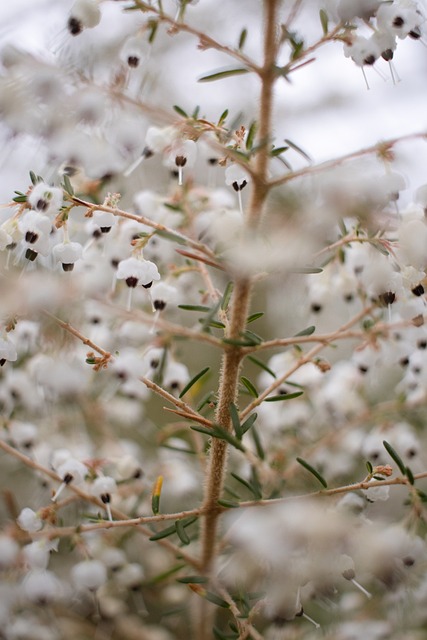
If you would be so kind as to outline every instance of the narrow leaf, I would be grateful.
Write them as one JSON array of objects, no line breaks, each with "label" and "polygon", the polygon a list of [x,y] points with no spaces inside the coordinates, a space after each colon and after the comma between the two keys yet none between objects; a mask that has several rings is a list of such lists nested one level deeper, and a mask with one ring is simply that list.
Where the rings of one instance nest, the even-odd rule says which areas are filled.
[{"label": "narrow leaf", "polygon": [[215,594],[207,591],[205,595],[206,600],[207,600],[214,604],[223,608],[229,608],[229,604],[224,600]]},{"label": "narrow leaf", "polygon": [[204,306],[200,305],[178,305],[178,308],[185,310],[202,312],[206,312],[211,311],[211,307]]},{"label": "narrow leaf", "polygon": [[258,416],[258,414],[253,412],[241,426],[243,434],[245,434],[252,427],[256,420]]},{"label": "narrow leaf", "polygon": [[292,273],[299,274],[317,274],[323,272],[323,268],[311,267],[297,267],[299,268],[290,269],[291,274]]},{"label": "narrow leaf", "polygon": [[409,467],[406,467],[406,475],[410,484],[413,485],[414,485],[415,481],[415,479],[411,470]]},{"label": "narrow leaf", "polygon": [[241,378],[242,385],[243,384],[249,393],[252,397],[257,398],[259,394],[256,388],[252,382],[247,378],[243,376]]},{"label": "narrow leaf", "polygon": [[236,406],[232,401],[229,406],[229,409],[230,415],[235,433],[238,439],[241,440],[243,433],[240,422],[238,410]]},{"label": "narrow leaf", "polygon": [[248,324],[255,321],[256,320],[263,316],[265,314],[262,312],[256,312],[247,317],[246,322]]},{"label": "narrow leaf", "polygon": [[221,302],[221,310],[226,310],[228,307],[230,299],[233,289],[233,282],[229,281],[226,286],[224,292]]},{"label": "narrow leaf", "polygon": [[198,104],[193,111],[192,115],[190,116],[195,120],[197,120],[199,115],[200,110],[200,106]]},{"label": "narrow leaf", "polygon": [[283,146],[281,147],[277,147],[272,149],[271,151],[271,155],[272,157],[276,157],[280,155],[289,149],[289,147],[287,146]]},{"label": "narrow leaf", "polygon": [[36,185],[38,181],[37,178],[36,174],[32,171],[29,172],[30,179],[33,185]]},{"label": "narrow leaf", "polygon": [[328,25],[329,21],[328,16],[325,10],[321,9],[319,13],[320,20],[324,36],[328,35]]},{"label": "narrow leaf", "polygon": [[318,481],[322,484],[324,488],[327,488],[327,483],[323,476],[306,461],[301,458],[297,457],[296,459],[298,463],[302,466],[314,476],[315,476]]},{"label": "narrow leaf", "polygon": [[208,582],[209,581],[207,577],[203,576],[199,576],[195,575],[197,576],[188,576],[180,578],[177,578],[177,582],[185,584],[204,584]]},{"label": "narrow leaf", "polygon": [[252,437],[254,442],[257,453],[257,454],[261,460],[265,460],[265,453],[258,433],[255,427],[253,426],[251,430]]},{"label": "narrow leaf", "polygon": [[185,118],[188,118],[188,114],[180,107],[178,105],[174,105],[173,108],[178,114]]},{"label": "narrow leaf", "polygon": [[263,338],[257,334],[249,330],[247,330],[241,333],[242,337],[251,341],[253,345],[258,345],[262,343],[263,342]]},{"label": "narrow leaf", "polygon": [[258,487],[253,485],[248,481],[233,472],[231,472],[231,476],[237,481],[249,490],[255,498],[256,499],[261,499],[262,495]]},{"label": "narrow leaf", "polygon": [[390,456],[394,461],[396,463],[400,470],[403,475],[406,475],[406,467],[398,454],[395,450],[388,442],[384,440],[383,444]]},{"label": "narrow leaf", "polygon": [[373,472],[373,467],[370,461],[366,461],[366,467],[369,474],[372,474]]},{"label": "narrow leaf", "polygon": [[253,121],[250,125],[246,140],[246,149],[248,150],[252,150],[253,146],[253,144],[257,130],[257,124],[255,120],[254,123]]},{"label": "narrow leaf", "polygon": [[221,115],[218,121],[218,126],[221,126],[225,121],[227,117],[229,112],[228,109],[225,109]]},{"label": "narrow leaf", "polygon": [[176,533],[176,529],[175,524],[174,524],[170,526],[157,533],[152,535],[149,539],[151,541],[159,540],[168,537],[173,534]]},{"label": "narrow leaf", "polygon": [[220,505],[227,508],[237,508],[240,506],[239,503],[228,500],[222,499],[220,499],[217,501],[219,505]]},{"label": "narrow leaf", "polygon": [[302,391],[289,394],[281,394],[265,398],[264,402],[274,402],[285,401],[293,399],[301,396],[304,393]]},{"label": "narrow leaf", "polygon": [[179,398],[181,398],[192,388],[194,384],[210,370],[210,367],[207,367],[203,369],[192,378],[183,389],[179,395]]},{"label": "narrow leaf", "polygon": [[236,68],[220,69],[214,72],[204,76],[198,79],[198,82],[209,82],[218,80],[233,76],[242,75],[248,73],[249,71],[248,69],[242,67]]},{"label": "narrow leaf", "polygon": [[315,332],[315,325],[314,327],[313,325],[306,328],[294,335],[294,337],[310,336],[311,335]]},{"label": "narrow leaf", "polygon": [[183,544],[186,545],[190,544],[190,539],[186,531],[183,523],[182,520],[178,520],[175,522],[176,532],[177,534]]},{"label": "narrow leaf", "polygon": [[268,373],[273,377],[275,378],[277,377],[275,373],[264,363],[253,356],[248,356],[248,359],[256,365]]},{"label": "narrow leaf", "polygon": [[156,234],[161,237],[175,242],[181,245],[185,245],[187,244],[186,240],[182,236],[174,234],[175,233],[160,230],[156,230]]},{"label": "narrow leaf", "polygon": [[312,160],[308,154],[297,145],[289,139],[285,139],[286,144],[293,149],[303,157],[311,164]]},{"label": "narrow leaf", "polygon": [[24,203],[27,201],[27,197],[24,195],[20,195],[13,198],[13,202],[20,203]]},{"label": "narrow leaf", "polygon": [[73,196],[74,194],[74,189],[71,183],[69,176],[66,174],[64,174],[63,177],[63,187],[66,192],[70,195]]},{"label": "narrow leaf", "polygon": [[238,50],[244,49],[243,48],[246,41],[247,35],[247,33],[248,33],[246,28],[245,28],[241,31],[238,43]]}]

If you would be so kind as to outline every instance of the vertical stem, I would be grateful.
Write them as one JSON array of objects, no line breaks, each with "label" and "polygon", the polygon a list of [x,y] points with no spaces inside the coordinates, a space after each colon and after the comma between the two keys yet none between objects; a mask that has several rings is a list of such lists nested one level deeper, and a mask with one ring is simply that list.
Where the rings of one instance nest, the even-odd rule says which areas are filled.
[{"label": "vertical stem", "polygon": [[[265,203],[268,193],[267,182],[272,119],[273,88],[276,77],[275,70],[275,63],[278,46],[278,10],[281,0],[264,0],[265,25],[264,30],[264,64],[260,71],[261,89],[259,115],[259,140],[263,144],[256,156],[255,173],[246,220],[246,226],[249,232],[253,232],[260,224]],[[215,560],[219,514],[217,502],[222,493],[226,470],[228,445],[225,441],[213,438],[211,444],[210,455],[206,475],[203,506],[205,515],[202,522],[201,543],[201,560],[204,571],[209,573]],[[224,429],[231,430],[231,421],[229,407],[231,402],[236,402],[241,365],[244,355],[240,346],[228,345],[223,357],[219,388],[218,401],[215,421]],[[231,317],[227,337],[233,339],[239,339],[241,332],[245,329],[252,291],[252,280],[247,277],[237,277],[234,283],[234,289],[231,305]],[[204,614],[199,621],[199,638],[210,637],[209,618]]]}]

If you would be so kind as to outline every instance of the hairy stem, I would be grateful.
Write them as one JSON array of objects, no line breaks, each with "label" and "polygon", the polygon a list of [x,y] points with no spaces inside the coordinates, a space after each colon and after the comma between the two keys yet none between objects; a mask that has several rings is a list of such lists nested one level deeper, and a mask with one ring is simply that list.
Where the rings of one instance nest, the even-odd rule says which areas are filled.
[{"label": "hairy stem", "polygon": [[[277,28],[277,16],[280,0],[264,0],[265,21],[264,34],[264,64],[260,71],[261,89],[259,116],[259,138],[261,146],[256,158],[251,196],[246,219],[247,232],[253,232],[260,224],[268,191],[267,178],[272,120],[273,88],[276,77],[275,72],[275,61],[278,47]],[[207,470],[202,510],[205,515],[202,521],[201,544],[201,562],[204,572],[210,572],[215,559],[218,534],[218,522],[221,510],[218,506],[218,500],[222,494],[227,462],[228,446],[225,441],[213,438]],[[231,421],[229,408],[231,402],[236,402],[240,370],[244,352],[240,346],[229,345],[223,356],[215,422],[224,429],[231,430]],[[253,286],[250,277],[236,277],[234,284],[234,291],[231,303],[231,316],[227,337],[233,339],[239,338],[240,334],[245,328]],[[200,616],[198,634],[201,639],[209,637],[210,621],[204,612]]]}]

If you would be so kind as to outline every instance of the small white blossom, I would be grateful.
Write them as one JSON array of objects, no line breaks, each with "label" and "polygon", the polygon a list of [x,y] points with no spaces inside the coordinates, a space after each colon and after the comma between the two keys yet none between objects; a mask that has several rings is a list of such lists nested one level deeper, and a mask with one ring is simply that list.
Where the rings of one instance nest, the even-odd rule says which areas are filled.
[{"label": "small white blossom", "polygon": [[17,523],[22,530],[29,532],[35,532],[41,530],[43,526],[43,522],[39,516],[31,508],[25,507],[20,513],[17,519]]},{"label": "small white blossom", "polygon": [[95,591],[105,583],[107,579],[107,571],[105,565],[98,560],[86,560],[73,565],[71,572],[71,578],[73,583],[78,590],[86,590]]}]

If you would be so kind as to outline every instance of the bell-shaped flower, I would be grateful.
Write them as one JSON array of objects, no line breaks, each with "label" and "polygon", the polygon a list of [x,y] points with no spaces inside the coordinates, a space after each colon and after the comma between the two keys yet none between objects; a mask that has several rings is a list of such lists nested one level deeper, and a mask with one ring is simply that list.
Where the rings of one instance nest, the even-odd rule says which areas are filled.
[{"label": "bell-shaped flower", "polygon": [[117,486],[115,481],[113,477],[107,476],[101,476],[96,478],[91,487],[91,491],[92,495],[99,497],[104,504],[107,511],[109,521],[112,521],[112,517],[110,505],[111,501],[111,494],[117,490]]},{"label": "bell-shaped flower", "polygon": [[98,2],[97,0],[75,0],[74,4],[72,5],[67,24],[68,29],[71,34],[75,36],[81,33],[84,28],[93,28],[99,24],[101,17],[101,13]]},{"label": "bell-shaped flower", "polygon": [[63,242],[54,246],[52,250],[53,255],[55,259],[59,262],[61,262],[63,270],[68,272],[73,270],[75,262],[77,262],[82,257],[83,248],[81,244],[77,242]]},{"label": "bell-shaped flower", "polygon": [[52,498],[52,501],[55,502],[65,487],[72,483],[75,485],[81,484],[83,482],[88,471],[87,467],[77,459],[70,457],[60,464],[56,470],[58,475],[62,478],[62,483]]},{"label": "bell-shaped flower", "polygon": [[248,183],[250,178],[248,173],[240,164],[234,163],[227,167],[225,171],[225,179],[226,185],[231,186],[237,192],[241,191]]},{"label": "bell-shaped flower", "polygon": [[29,211],[19,220],[18,225],[19,230],[23,234],[25,242],[29,245],[35,245],[40,238],[44,236],[48,236],[51,230],[52,226],[51,220],[47,216],[35,211]]},{"label": "bell-shaped flower", "polygon": [[95,591],[105,583],[107,579],[107,571],[105,566],[100,560],[85,560],[74,565],[71,571],[71,578],[74,585],[78,590],[86,590]]},{"label": "bell-shaped flower", "polygon": [[408,36],[418,39],[422,36],[419,28],[425,19],[419,10],[416,2],[412,0],[397,0],[391,3],[381,3],[377,13],[377,24],[380,29],[388,32],[401,39],[403,39]]},{"label": "bell-shaped flower", "polygon": [[128,287],[133,288],[140,284],[146,288],[150,288],[154,280],[160,280],[160,275],[156,265],[152,262],[141,258],[131,257],[119,262],[117,270],[117,278],[125,280]]},{"label": "bell-shaped flower", "polygon": [[39,531],[43,528],[43,522],[36,512],[34,512],[30,507],[25,507],[20,513],[17,519],[17,523],[20,528],[24,531],[31,533]]},{"label": "bell-shaped flower", "polygon": [[63,191],[59,188],[50,186],[44,182],[38,182],[31,191],[28,197],[28,202],[34,210],[44,214],[54,216],[58,213],[63,201]]},{"label": "bell-shaped flower", "polygon": [[150,49],[149,41],[141,36],[134,36],[127,39],[121,50],[120,55],[121,60],[130,67],[134,68],[138,67],[143,59],[148,57]]},{"label": "bell-shaped flower", "polygon": [[191,140],[185,140],[177,139],[170,147],[165,150],[164,163],[167,167],[174,170],[178,170],[179,185],[182,185],[183,167],[190,168],[194,166],[196,159],[197,151],[197,147],[195,142]]},{"label": "bell-shaped flower", "polygon": [[4,337],[0,337],[0,366],[3,366],[8,360],[13,362],[17,360],[17,351],[15,345],[8,339],[7,335],[2,336]]}]

